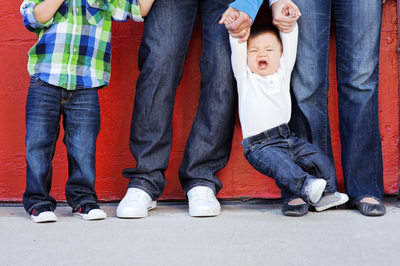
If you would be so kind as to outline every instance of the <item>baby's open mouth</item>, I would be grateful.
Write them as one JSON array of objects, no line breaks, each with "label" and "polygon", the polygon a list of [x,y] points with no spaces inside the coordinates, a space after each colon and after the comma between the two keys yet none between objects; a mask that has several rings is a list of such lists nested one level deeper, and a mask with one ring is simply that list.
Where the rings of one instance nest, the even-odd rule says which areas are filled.
[{"label": "baby's open mouth", "polygon": [[258,61],[258,65],[259,69],[267,69],[268,67],[268,62],[266,60],[262,59]]}]

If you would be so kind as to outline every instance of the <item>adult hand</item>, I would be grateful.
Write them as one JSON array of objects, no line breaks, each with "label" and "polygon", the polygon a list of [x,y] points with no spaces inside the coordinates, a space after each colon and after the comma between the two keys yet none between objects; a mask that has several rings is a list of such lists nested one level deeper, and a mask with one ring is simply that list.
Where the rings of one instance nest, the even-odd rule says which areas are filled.
[{"label": "adult hand", "polygon": [[229,7],[224,13],[221,18],[222,19],[218,22],[223,25],[225,21],[228,16],[232,13],[238,13],[239,15],[233,22],[226,24],[225,25],[230,34],[235,38],[240,38],[239,42],[243,42],[247,40],[250,34],[250,29],[252,22],[252,20],[248,14],[244,12],[235,9],[231,7]]},{"label": "adult hand", "polygon": [[290,0],[279,0],[279,1],[273,4],[272,4],[271,8],[273,20],[273,23],[280,31],[285,32],[291,32],[293,29],[295,25],[297,20],[300,16],[301,14],[299,8]]}]

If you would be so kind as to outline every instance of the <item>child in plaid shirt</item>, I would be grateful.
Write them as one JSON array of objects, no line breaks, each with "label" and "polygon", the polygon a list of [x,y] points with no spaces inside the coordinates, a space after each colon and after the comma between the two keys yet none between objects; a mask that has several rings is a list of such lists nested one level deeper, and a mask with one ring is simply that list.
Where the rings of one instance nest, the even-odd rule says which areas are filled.
[{"label": "child in plaid shirt", "polygon": [[23,198],[24,207],[30,215],[33,222],[48,222],[58,220],[54,212],[56,201],[50,195],[52,172],[52,160],[60,129],[60,118],[63,117],[64,141],[67,150],[69,169],[69,176],[65,189],[66,199],[74,214],[86,220],[105,219],[106,215],[97,204],[97,196],[95,190],[95,163],[96,141],[100,128],[100,109],[98,97],[98,89],[106,87],[110,79],[111,55],[110,45],[112,20],[124,21],[128,18],[138,21],[143,21],[142,17],[147,14],[154,0],[24,0],[20,9],[25,27],[29,30],[38,34],[38,41],[29,51],[28,71],[31,77],[26,106],[26,153],[27,167],[26,188]]}]

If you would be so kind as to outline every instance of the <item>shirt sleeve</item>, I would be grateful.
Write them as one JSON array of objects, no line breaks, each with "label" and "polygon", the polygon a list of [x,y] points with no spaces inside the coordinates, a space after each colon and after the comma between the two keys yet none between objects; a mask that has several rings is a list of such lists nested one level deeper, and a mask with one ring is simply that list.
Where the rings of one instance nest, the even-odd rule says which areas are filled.
[{"label": "shirt sleeve", "polygon": [[297,48],[298,38],[298,29],[297,22],[294,28],[291,32],[287,33],[280,32],[281,42],[282,40],[283,52],[284,67],[290,71],[293,69],[296,59]]},{"label": "shirt sleeve", "polygon": [[[230,4],[231,8],[232,7],[243,12],[247,13],[251,18],[254,23],[254,21],[255,19],[257,14],[260,7],[264,1],[265,0],[237,0]],[[269,0],[269,6],[279,1],[280,0]]]},{"label": "shirt sleeve", "polygon": [[43,28],[47,27],[51,25],[53,21],[53,18],[44,24],[41,23],[36,20],[33,10],[36,5],[37,5],[44,0],[24,0],[20,7],[20,11],[23,18],[23,21],[24,25],[29,31],[36,32],[40,31]]},{"label": "shirt sleeve", "polygon": [[142,16],[141,15],[139,1],[137,0],[107,0],[109,1],[112,19],[116,21],[126,21],[127,19],[131,19],[138,22],[142,22],[143,20]]},{"label": "shirt sleeve", "polygon": [[240,11],[247,13],[251,18],[254,23],[254,21],[256,16],[259,9],[263,2],[263,0],[237,0],[230,4],[230,6]]},{"label": "shirt sleeve", "polygon": [[247,42],[245,42],[239,43],[239,39],[235,38],[230,35],[229,38],[230,38],[231,52],[232,50],[231,58],[231,62],[234,75],[236,79],[241,77],[245,75],[247,71]]},{"label": "shirt sleeve", "polygon": [[280,0],[269,0],[269,5],[271,8],[271,5],[279,1]]}]

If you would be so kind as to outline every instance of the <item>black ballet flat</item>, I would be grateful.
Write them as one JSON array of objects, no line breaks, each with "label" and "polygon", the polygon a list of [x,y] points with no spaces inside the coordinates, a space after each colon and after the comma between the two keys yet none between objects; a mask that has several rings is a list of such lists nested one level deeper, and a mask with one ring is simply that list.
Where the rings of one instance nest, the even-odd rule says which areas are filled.
[{"label": "black ballet flat", "polygon": [[294,217],[298,217],[303,216],[307,214],[309,209],[309,205],[306,203],[298,205],[290,205],[287,203],[283,205],[281,210],[283,215],[288,216]]},{"label": "black ballet flat", "polygon": [[373,204],[364,202],[357,202],[355,205],[361,213],[362,214],[366,216],[382,216],[386,213],[386,209],[384,205],[381,203],[377,204]]}]

